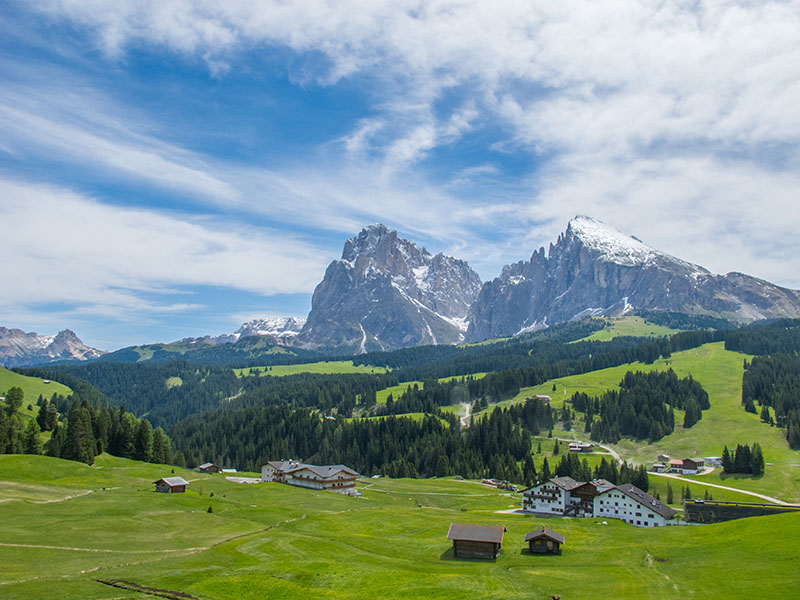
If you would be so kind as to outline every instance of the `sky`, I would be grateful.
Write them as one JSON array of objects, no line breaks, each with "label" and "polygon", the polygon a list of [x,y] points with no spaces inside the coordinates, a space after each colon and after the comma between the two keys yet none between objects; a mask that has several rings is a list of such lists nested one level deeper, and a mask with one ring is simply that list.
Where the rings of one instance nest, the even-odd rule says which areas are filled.
[{"label": "sky", "polygon": [[89,345],[104,349],[233,331],[250,318],[308,314],[313,290],[348,238],[378,221],[430,250],[466,259],[485,281],[556,239],[575,215],[588,214],[659,249],[719,273],[740,271],[795,289],[800,287],[800,1],[784,1],[441,1],[97,0],[0,0],[0,302],[0,326],[48,334],[70,327]]}]

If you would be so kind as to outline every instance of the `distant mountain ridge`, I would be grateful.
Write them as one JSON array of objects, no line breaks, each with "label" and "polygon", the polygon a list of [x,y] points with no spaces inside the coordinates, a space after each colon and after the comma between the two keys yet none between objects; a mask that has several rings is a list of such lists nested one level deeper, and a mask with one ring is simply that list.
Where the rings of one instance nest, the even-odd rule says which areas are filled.
[{"label": "distant mountain ridge", "polygon": [[380,223],[367,227],[344,244],[342,258],[330,264],[321,283],[315,288],[308,320],[294,343],[303,348],[332,348],[360,353],[375,350],[386,350],[426,344],[454,344],[463,340],[466,327],[464,319],[480,288],[481,280],[466,262],[440,253],[433,255]]},{"label": "distant mountain ridge", "polygon": [[11,329],[4,327],[0,327],[0,365],[7,367],[12,367],[42,365],[57,362],[80,362],[100,357],[104,352],[100,350],[86,346],[73,331],[66,329],[54,335],[40,335],[34,332],[25,332],[19,329]]},{"label": "distant mountain ridge", "polygon": [[569,222],[566,230],[545,254],[545,248],[535,251],[529,261],[521,261],[504,267],[500,276],[484,284],[477,299],[470,309],[468,319],[470,323],[466,336],[468,342],[513,335],[590,315],[622,315],[638,310],[655,310],[714,315],[740,322],[777,317],[800,317],[800,292],[783,288],[762,280],[739,273],[716,275],[704,268],[661,252],[591,217],[579,216]]}]

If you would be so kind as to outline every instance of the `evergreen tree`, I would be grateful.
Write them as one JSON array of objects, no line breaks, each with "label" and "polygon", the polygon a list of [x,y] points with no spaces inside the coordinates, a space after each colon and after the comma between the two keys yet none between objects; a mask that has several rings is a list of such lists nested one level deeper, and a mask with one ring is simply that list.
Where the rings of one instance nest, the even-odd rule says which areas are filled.
[{"label": "evergreen tree", "polygon": [[759,476],[764,473],[765,463],[760,445],[756,442],[753,446],[750,459],[750,472],[755,476]]},{"label": "evergreen tree", "polygon": [[67,421],[67,429],[62,452],[62,458],[93,464],[96,450],[96,443],[93,434],[88,406],[80,404],[76,397],[68,414]]},{"label": "evergreen tree", "polygon": [[552,477],[551,471],[548,462],[547,457],[543,458],[541,481],[549,481]]},{"label": "evergreen tree", "polygon": [[699,404],[697,402],[694,398],[691,398],[686,401],[683,427],[686,429],[691,427],[700,420],[702,416]]},{"label": "evergreen tree", "polygon": [[560,449],[558,440],[556,440],[554,444],[553,452],[553,456],[555,456],[559,455]]},{"label": "evergreen tree", "polygon": [[153,434],[151,424],[145,419],[140,421],[136,431],[134,445],[134,459],[147,462],[151,461],[153,453]]},{"label": "evergreen tree", "polygon": [[10,387],[6,394],[6,410],[9,416],[13,416],[19,409],[22,405],[24,398],[24,391],[18,386]]},{"label": "evergreen tree", "polygon": [[674,493],[672,488],[669,482],[667,484],[667,504],[673,504],[674,500]]},{"label": "evergreen tree", "polygon": [[722,455],[722,465],[724,473],[730,473],[734,472],[734,463],[733,458],[729,449],[725,445]]},{"label": "evergreen tree", "polygon": [[169,440],[164,433],[163,428],[159,427],[153,431],[153,439],[152,462],[160,464],[165,464],[169,462],[170,453]]},{"label": "evergreen tree", "polygon": [[25,431],[24,440],[24,454],[34,454],[38,455],[42,453],[42,443],[39,435],[41,431],[36,419],[30,419]]}]

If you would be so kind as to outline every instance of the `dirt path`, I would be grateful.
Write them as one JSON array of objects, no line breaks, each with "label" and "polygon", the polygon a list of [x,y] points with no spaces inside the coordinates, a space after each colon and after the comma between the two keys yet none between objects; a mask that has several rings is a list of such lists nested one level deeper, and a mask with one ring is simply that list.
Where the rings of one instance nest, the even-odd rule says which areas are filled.
[{"label": "dirt path", "polygon": [[461,405],[464,409],[465,413],[460,419],[461,427],[466,427],[469,425],[471,417],[471,409],[472,405],[468,402],[461,403]]},{"label": "dirt path", "polygon": [[663,473],[647,473],[650,475],[658,476],[683,481],[688,483],[731,491],[751,496],[781,505],[792,505],[792,504],[773,497],[736,488],[714,484],[686,478],[678,475]]}]

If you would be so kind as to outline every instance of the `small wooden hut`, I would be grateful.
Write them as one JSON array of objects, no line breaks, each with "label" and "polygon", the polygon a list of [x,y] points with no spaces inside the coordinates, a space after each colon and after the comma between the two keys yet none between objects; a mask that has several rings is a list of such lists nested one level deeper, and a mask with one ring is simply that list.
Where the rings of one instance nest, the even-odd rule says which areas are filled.
[{"label": "small wooden hut", "polygon": [[163,478],[152,483],[156,484],[156,491],[164,493],[184,493],[189,483],[181,477],[173,477]]},{"label": "small wooden hut", "polygon": [[205,463],[198,466],[193,470],[207,473],[220,473],[223,469],[217,465],[213,463]]},{"label": "small wooden hut", "polygon": [[446,539],[453,541],[454,556],[458,558],[478,558],[495,559],[499,554],[505,529],[503,526],[491,526],[451,523]]},{"label": "small wooden hut", "polygon": [[561,554],[561,545],[565,543],[565,539],[563,535],[555,532],[546,527],[528,533],[525,537],[525,541],[529,543],[529,552],[537,554]]}]

